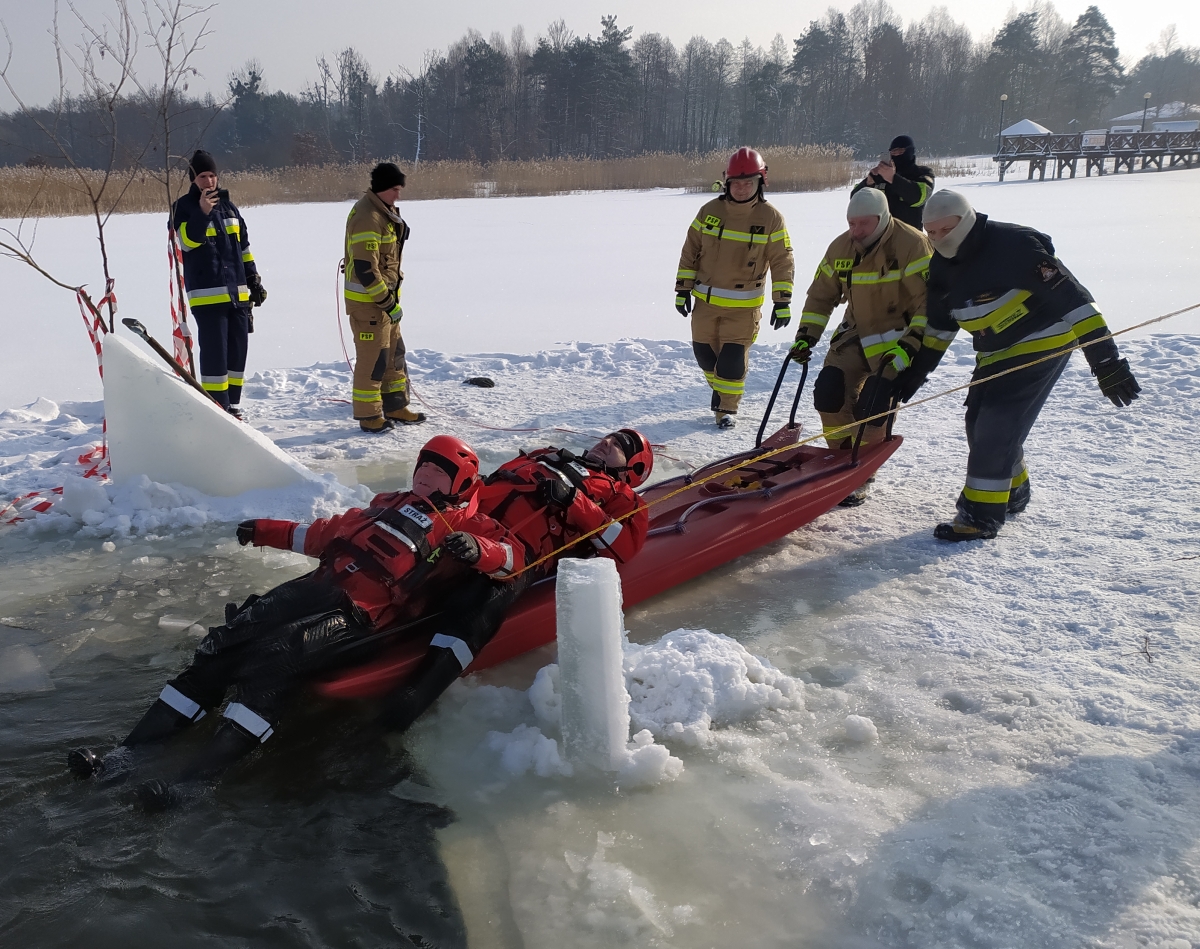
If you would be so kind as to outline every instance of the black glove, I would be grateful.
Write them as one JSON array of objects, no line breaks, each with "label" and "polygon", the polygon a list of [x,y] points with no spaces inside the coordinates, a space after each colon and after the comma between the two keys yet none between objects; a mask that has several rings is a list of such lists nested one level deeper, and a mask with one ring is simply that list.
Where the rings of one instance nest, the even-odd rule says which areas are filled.
[{"label": "black glove", "polygon": [[[879,375],[871,375],[864,383],[854,409],[854,416],[857,421],[885,412],[891,407],[891,401],[895,392],[895,381],[887,379]],[[887,415],[867,423],[874,427],[883,426],[887,421]]]},{"label": "black glove", "polygon": [[259,307],[267,300],[267,292],[262,283],[261,276],[256,273],[247,276],[247,283],[249,290],[249,298],[254,307]]},{"label": "black glove", "polygon": [[574,500],[576,490],[574,486],[565,483],[557,479],[546,479],[540,482],[537,490],[538,498],[546,507],[566,510]]},{"label": "black glove", "polygon": [[256,520],[247,520],[239,523],[236,532],[236,537],[240,545],[245,546],[254,543]]},{"label": "black glove", "polygon": [[1141,389],[1129,368],[1127,359],[1117,359],[1113,357],[1097,365],[1093,370],[1102,393],[1110,399],[1116,407],[1128,406],[1137,397]]},{"label": "black glove", "polygon": [[794,361],[801,364],[809,362],[812,354],[812,349],[816,341],[804,333],[799,333],[789,352],[789,358]]},{"label": "black glove", "polygon": [[915,370],[911,367],[899,375],[893,382],[893,393],[900,402],[907,403],[916,393],[927,379],[927,373]]},{"label": "black glove", "polygon": [[442,546],[447,552],[457,560],[465,564],[474,564],[479,561],[481,553],[478,541],[474,536],[465,532],[460,531],[449,534],[443,541]]},{"label": "black glove", "polygon": [[776,329],[785,327],[789,324],[791,316],[790,309],[790,303],[782,302],[778,302],[774,304],[770,322],[772,329]]},{"label": "black glove", "polygon": [[690,290],[677,291],[675,302],[675,307],[680,314],[686,318],[690,316],[692,305],[692,294]]}]

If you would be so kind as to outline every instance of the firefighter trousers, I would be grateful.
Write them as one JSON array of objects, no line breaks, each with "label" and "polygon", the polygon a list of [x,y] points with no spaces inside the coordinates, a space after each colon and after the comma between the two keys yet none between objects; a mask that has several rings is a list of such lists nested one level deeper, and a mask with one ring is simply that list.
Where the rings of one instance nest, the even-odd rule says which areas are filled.
[{"label": "firefighter trousers", "polygon": [[761,315],[760,308],[738,308],[714,306],[696,297],[691,317],[693,352],[707,382],[712,390],[711,410],[725,414],[736,414],[745,389],[749,350],[757,336]]},{"label": "firefighter trousers", "polygon": [[356,362],[353,377],[353,417],[358,420],[373,419],[398,413],[409,403],[406,351],[399,324],[394,322],[378,307],[352,302],[347,307],[356,353]]},{"label": "firefighter trousers", "polygon": [[[997,528],[1004,524],[1007,512],[1023,509],[1029,495],[1029,481],[1022,446],[1069,359],[1069,353],[1058,357],[971,388],[967,397],[966,430],[969,451],[966,482],[957,502],[959,520],[976,527]],[[999,364],[974,372],[973,381],[985,378],[1005,366]]]},{"label": "firefighter trousers", "polygon": [[[863,385],[872,373],[856,331],[835,336],[832,340],[822,368],[813,386],[814,405],[820,416],[827,443],[832,448],[851,448],[857,436],[859,426],[855,425],[855,411]],[[867,425],[862,440],[863,445],[882,441],[886,434],[886,425]]]},{"label": "firefighter trousers", "polygon": [[251,326],[249,311],[243,307],[225,303],[193,307],[192,313],[197,325],[197,337],[199,345],[200,381],[203,388],[225,407],[240,405],[248,347],[248,335]]}]

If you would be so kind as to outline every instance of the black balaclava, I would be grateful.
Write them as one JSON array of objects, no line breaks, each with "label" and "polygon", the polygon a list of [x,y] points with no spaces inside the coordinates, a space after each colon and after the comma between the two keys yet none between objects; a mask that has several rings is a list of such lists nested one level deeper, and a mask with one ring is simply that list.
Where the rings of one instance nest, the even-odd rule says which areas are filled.
[{"label": "black balaclava", "polygon": [[893,162],[898,170],[903,174],[916,165],[915,144],[912,138],[906,135],[899,135],[892,140],[889,150],[900,148],[905,148],[903,155],[893,157]]}]

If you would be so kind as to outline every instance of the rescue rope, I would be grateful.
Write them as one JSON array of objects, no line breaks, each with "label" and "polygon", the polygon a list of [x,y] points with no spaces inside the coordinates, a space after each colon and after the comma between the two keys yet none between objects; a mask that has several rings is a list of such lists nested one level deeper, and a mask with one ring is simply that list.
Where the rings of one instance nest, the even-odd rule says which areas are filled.
[{"label": "rescue rope", "polygon": [[632,517],[641,510],[653,507],[708,482],[735,472],[745,467],[832,435],[843,432],[848,435],[854,430],[869,423],[944,397],[1060,357],[1069,355],[1087,347],[1166,320],[1200,308],[1198,303],[1150,319],[1086,342],[1078,342],[1066,349],[1058,349],[1036,359],[934,394],[919,400],[911,401],[831,430],[803,438],[792,444],[768,450],[758,455],[704,476],[609,521],[533,561],[511,575],[508,579],[512,579],[556,557],[565,550],[607,530],[614,522],[619,523]]},{"label": "rescue rope", "polygon": [[339,336],[339,340],[348,369],[353,374],[353,368],[344,339],[343,325],[341,317],[342,313],[341,276],[344,272],[345,258],[342,258],[335,271],[335,315]]}]

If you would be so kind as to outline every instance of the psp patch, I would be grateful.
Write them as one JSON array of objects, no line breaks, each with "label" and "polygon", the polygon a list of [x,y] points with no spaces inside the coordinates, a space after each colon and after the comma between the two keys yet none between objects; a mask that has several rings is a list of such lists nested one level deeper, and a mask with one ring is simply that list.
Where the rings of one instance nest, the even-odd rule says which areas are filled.
[{"label": "psp patch", "polygon": [[371,240],[366,242],[365,247],[366,251],[373,252],[378,251],[379,247],[379,242],[377,241]]},{"label": "psp patch", "polygon": [[704,225],[709,228],[717,228],[721,223],[721,219],[713,215],[707,215],[704,220]]},{"label": "psp patch", "polygon": [[360,332],[358,335],[359,340],[367,342],[375,340],[375,334],[372,332]]}]

